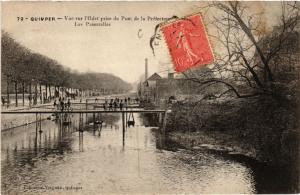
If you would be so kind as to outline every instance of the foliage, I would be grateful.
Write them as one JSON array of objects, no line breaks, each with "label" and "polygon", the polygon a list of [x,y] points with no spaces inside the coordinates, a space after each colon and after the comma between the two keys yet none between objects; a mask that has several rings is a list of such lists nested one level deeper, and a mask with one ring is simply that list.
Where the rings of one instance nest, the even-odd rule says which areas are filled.
[{"label": "foliage", "polygon": [[[277,24],[269,32],[265,32],[262,15],[251,10],[246,2],[231,1],[229,2],[212,2],[200,9],[207,9],[219,13],[214,15],[211,23],[216,30],[214,35],[209,35],[218,47],[215,53],[216,61],[205,70],[193,73],[184,72],[186,79],[196,82],[203,91],[220,85],[224,86],[223,92],[215,92],[220,94],[214,101],[203,99],[196,103],[189,102],[185,104],[178,103],[172,107],[172,112],[168,120],[167,131],[181,131],[185,132],[200,131],[208,132],[213,131],[221,132],[236,137],[246,144],[250,144],[257,152],[257,159],[271,163],[285,166],[291,169],[294,178],[299,182],[299,100],[300,88],[299,73],[300,69],[299,50],[299,2],[281,2],[281,13]],[[238,98],[225,98],[226,101],[221,101],[221,96],[230,92]]]},{"label": "foliage", "polygon": [[[207,70],[198,72],[192,70],[193,74],[190,74],[190,70],[182,73],[187,79],[196,82],[202,90],[219,85],[224,86],[224,90],[220,94],[222,95],[230,92],[240,98],[247,98],[257,96],[271,96],[282,99],[287,98],[286,94],[282,90],[282,82],[281,78],[290,73],[284,69],[278,70],[279,66],[283,67],[293,59],[298,54],[299,50],[297,46],[298,42],[292,40],[298,39],[299,35],[299,2],[286,2],[278,3],[281,7],[281,12],[276,24],[273,28],[271,33],[267,32],[262,14],[249,9],[249,2],[230,1],[228,2],[208,2],[205,7],[200,7],[201,13],[215,13],[210,17],[206,18],[206,22],[212,30],[209,36],[210,40],[214,43],[215,62],[209,66]],[[156,27],[155,33],[150,40],[150,46],[154,51],[153,44],[161,38]],[[278,60],[282,53],[286,53],[286,48],[290,48],[289,52],[293,55],[285,55],[284,60]],[[176,17],[176,19],[186,19]]]},{"label": "foliage", "polygon": [[8,33],[2,31],[1,46],[2,53],[1,62],[1,72],[2,80],[6,79],[11,82],[16,82],[31,83],[29,82],[65,87],[81,89],[83,90],[88,89],[95,89],[102,90],[100,89],[110,90],[116,92],[131,90],[131,86],[120,78],[110,74],[104,73],[77,73],[63,66],[58,62],[43,55],[36,53],[34,53],[14,40]]}]

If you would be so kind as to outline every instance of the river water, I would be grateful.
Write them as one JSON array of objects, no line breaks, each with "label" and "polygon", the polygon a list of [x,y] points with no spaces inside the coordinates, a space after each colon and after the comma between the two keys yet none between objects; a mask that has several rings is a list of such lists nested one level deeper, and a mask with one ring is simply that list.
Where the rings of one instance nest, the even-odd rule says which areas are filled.
[{"label": "river water", "polygon": [[106,123],[100,132],[94,132],[87,127],[83,133],[79,133],[77,126],[78,122],[76,119],[78,115],[73,117],[73,121],[70,127],[60,125],[53,120],[46,120],[42,122],[42,133],[36,133],[35,124],[13,129],[2,133],[2,140],[1,147],[2,194],[87,194],[112,193],[262,193],[274,192],[272,177],[269,173],[262,173],[257,169],[242,160],[237,160],[215,153],[203,150],[199,151],[194,151],[182,148],[162,138],[157,128],[145,126],[145,118],[135,113],[135,126],[127,128],[125,135],[125,143],[122,142],[122,133],[121,118],[119,114],[111,114],[102,117]]}]

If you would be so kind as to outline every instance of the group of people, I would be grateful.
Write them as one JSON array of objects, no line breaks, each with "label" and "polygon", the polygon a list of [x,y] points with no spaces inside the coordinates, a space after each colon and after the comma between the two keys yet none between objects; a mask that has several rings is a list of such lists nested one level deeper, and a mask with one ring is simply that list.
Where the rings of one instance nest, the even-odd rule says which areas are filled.
[{"label": "group of people", "polygon": [[128,98],[120,99],[121,98],[110,99],[110,101],[109,101],[105,99],[105,102],[103,104],[103,109],[106,110],[116,110],[118,109],[123,110],[124,108],[127,109],[129,104],[130,104],[132,100],[129,96]]},{"label": "group of people", "polygon": [[121,110],[123,110],[124,107],[127,108],[127,100],[125,97],[124,102],[122,99],[116,98],[115,99],[111,99],[108,103],[108,100],[105,100],[104,104],[103,102],[103,109],[106,110],[117,110],[119,108]]},{"label": "group of people", "polygon": [[[105,101],[103,104],[103,109],[105,110],[114,111],[118,109],[122,110],[128,108],[128,105],[135,101],[136,102],[140,101],[139,100],[138,98],[132,99],[130,97],[122,99],[121,99],[117,97],[113,99],[107,100],[106,98]],[[53,104],[54,108],[55,109],[63,111],[66,110],[66,111],[71,109],[71,100],[70,98],[66,99],[65,97],[59,97],[59,100],[55,99]],[[95,100],[95,103],[99,102],[98,101],[97,97]]]},{"label": "group of people", "polygon": [[55,98],[53,105],[55,109],[56,108],[58,110],[64,111],[65,110],[70,110],[71,108],[71,102],[69,97],[67,100],[63,97],[59,97],[58,102],[57,101]]}]

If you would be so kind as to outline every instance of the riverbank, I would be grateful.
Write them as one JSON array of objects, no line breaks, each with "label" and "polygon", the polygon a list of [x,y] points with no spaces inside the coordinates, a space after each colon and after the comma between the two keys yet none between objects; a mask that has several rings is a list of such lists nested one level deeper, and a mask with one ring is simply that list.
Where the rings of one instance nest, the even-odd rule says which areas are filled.
[{"label": "riverbank", "polygon": [[168,138],[175,142],[180,144],[190,149],[207,149],[212,150],[221,151],[232,154],[240,154],[251,158],[256,159],[257,155],[257,151],[249,144],[244,143],[238,138],[228,134],[223,133],[219,131],[200,131],[196,132],[172,132],[168,134]]},{"label": "riverbank", "polygon": [[[274,163],[280,163],[288,157],[291,161],[292,156],[297,156],[298,140],[298,128],[297,107],[291,103],[282,104],[273,100],[267,99],[250,99],[246,100],[234,99],[228,99],[221,101],[216,101],[206,100],[199,102],[175,103],[172,107],[172,112],[168,118],[166,130],[169,134],[180,132],[186,135],[195,136],[195,143],[214,139],[213,143],[208,144],[218,143],[225,146],[244,148],[245,151],[252,151],[250,156],[253,156],[259,160]],[[286,155],[285,158],[280,158],[280,155]]]},{"label": "riverbank", "polygon": [[257,150],[248,143],[244,143],[236,136],[231,135],[218,131],[205,131],[201,132],[194,132],[186,133],[180,132],[170,132],[167,137],[168,140],[172,142],[173,145],[177,145],[182,148],[184,148],[194,154],[194,158],[198,158],[197,156],[207,153],[215,155],[220,158],[244,164],[246,166],[251,169],[254,177],[265,185],[269,186],[269,189],[265,189],[258,185],[257,186],[256,193],[272,194],[277,193],[281,193],[283,194],[288,193],[290,194],[299,193],[299,185],[297,177],[298,177],[297,173],[291,171],[289,168],[281,166],[271,165],[266,162],[261,162],[257,157]]},{"label": "riverbank", "polygon": [[219,100],[206,100],[195,102],[177,103],[172,105],[172,112],[168,117],[166,129],[168,138],[188,148],[195,149],[210,149],[235,154],[240,154],[254,159],[272,166],[281,167],[288,169],[297,186],[299,179],[299,116],[297,102],[283,102],[268,98],[236,99],[227,99]]}]

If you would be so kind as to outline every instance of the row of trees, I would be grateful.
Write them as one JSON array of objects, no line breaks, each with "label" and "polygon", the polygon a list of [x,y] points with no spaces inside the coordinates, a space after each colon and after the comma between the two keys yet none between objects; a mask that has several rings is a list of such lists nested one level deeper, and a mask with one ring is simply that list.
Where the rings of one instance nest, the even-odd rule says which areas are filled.
[{"label": "row of trees", "polygon": [[[37,85],[43,85],[49,88],[54,86],[57,90],[61,87],[66,88],[71,88],[81,90],[103,90],[113,92],[127,91],[131,89],[130,85],[118,77],[104,73],[79,73],[63,66],[55,60],[40,54],[31,51],[17,42],[6,32],[2,32],[1,45],[2,56],[1,59],[1,74],[2,82],[6,81],[7,85],[5,90],[2,90],[2,92],[6,90],[8,99],[9,100],[10,89],[14,86],[17,99],[18,90],[21,85],[22,87],[23,99],[25,91],[31,93],[32,85],[35,85],[37,92]],[[49,94],[50,96],[55,94]]]}]

